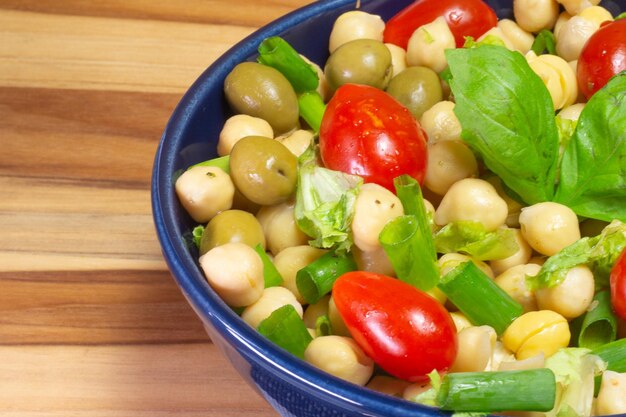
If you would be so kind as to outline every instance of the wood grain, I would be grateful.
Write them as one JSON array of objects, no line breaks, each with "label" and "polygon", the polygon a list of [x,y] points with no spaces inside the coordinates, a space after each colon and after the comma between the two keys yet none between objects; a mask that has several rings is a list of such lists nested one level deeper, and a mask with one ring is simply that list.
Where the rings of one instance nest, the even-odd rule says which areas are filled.
[{"label": "wood grain", "polygon": [[150,203],[151,168],[159,139],[170,115],[185,90],[207,66],[232,45],[262,25],[312,1],[308,0],[259,0],[251,8],[248,0],[123,0],[83,1],[0,0],[0,415],[8,417],[216,416],[273,416],[277,414],[234,371],[209,340],[202,325],[172,280],[161,254],[153,226]]}]

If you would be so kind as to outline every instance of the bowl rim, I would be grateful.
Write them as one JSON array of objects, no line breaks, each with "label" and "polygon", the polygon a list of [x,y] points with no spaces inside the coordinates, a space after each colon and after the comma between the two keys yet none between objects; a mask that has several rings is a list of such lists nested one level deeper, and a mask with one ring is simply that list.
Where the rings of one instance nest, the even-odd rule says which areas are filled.
[{"label": "bowl rim", "polygon": [[[317,399],[332,397],[335,405],[340,404],[345,411],[367,411],[369,415],[426,417],[449,416],[448,412],[393,397],[343,380],[326,373],[281,349],[244,322],[210,288],[191,255],[178,227],[175,194],[173,190],[175,153],[171,151],[184,135],[186,124],[193,113],[188,108],[198,106],[218,80],[223,80],[232,67],[254,53],[260,42],[267,37],[283,34],[293,26],[306,21],[317,15],[354,4],[356,0],[321,0],[293,11],[257,30],[230,48],[204,71],[183,95],[166,125],[155,154],[151,182],[151,202],[154,224],[163,255],[172,275],[177,282],[181,291],[198,315],[212,323],[235,347],[239,353],[252,352],[246,355],[246,360],[279,371],[273,375],[288,383],[294,384]],[[382,4],[390,0],[362,0],[362,5]]]}]

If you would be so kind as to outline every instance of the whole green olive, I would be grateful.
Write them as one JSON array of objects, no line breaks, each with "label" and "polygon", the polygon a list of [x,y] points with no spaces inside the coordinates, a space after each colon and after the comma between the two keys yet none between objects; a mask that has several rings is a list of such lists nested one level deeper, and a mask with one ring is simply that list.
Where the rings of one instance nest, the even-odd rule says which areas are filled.
[{"label": "whole green olive", "polygon": [[424,112],[443,99],[441,83],[438,74],[429,68],[420,66],[414,66],[407,68],[392,78],[386,90],[389,94],[398,100],[402,104],[407,107],[416,119],[420,119]]},{"label": "whole green olive", "polygon": [[260,136],[248,136],[239,140],[232,148],[230,156],[230,171],[231,177],[237,189],[252,202],[262,205],[270,205],[284,202],[294,193],[297,179],[297,158],[288,148],[277,140]]},{"label": "whole green olive", "polygon": [[382,42],[371,39],[357,39],[346,43],[337,48],[329,57],[324,68],[324,72],[329,86],[333,91],[342,85],[348,83],[364,84],[381,89],[385,89],[392,75],[392,65],[391,54],[388,48]]},{"label": "whole green olive", "polygon": [[265,250],[266,242],[263,232],[262,226],[254,215],[242,210],[231,209],[222,212],[209,221],[205,228],[201,237],[200,250],[201,255],[207,252],[213,248],[228,243],[233,243],[237,242],[246,244],[254,248],[259,243]]},{"label": "whole green olive", "polygon": [[227,101],[234,111],[263,119],[269,123],[277,135],[291,131],[299,126],[299,112],[297,95],[288,80],[277,69],[255,62],[243,62],[234,67],[227,76],[224,83],[224,89]]}]

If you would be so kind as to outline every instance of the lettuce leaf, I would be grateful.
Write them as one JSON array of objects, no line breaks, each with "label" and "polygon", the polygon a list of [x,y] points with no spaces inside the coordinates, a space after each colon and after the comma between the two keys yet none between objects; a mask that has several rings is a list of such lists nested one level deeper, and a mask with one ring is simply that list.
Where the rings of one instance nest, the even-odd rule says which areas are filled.
[{"label": "lettuce leaf", "polygon": [[341,252],[349,250],[353,243],[350,228],[351,223],[354,216],[354,205],[358,192],[363,181],[361,177],[347,174],[319,166],[316,148],[311,145],[298,159],[298,177],[295,210],[296,221],[299,228],[313,239],[310,243],[313,247],[332,249]]},{"label": "lettuce leaf", "polygon": [[469,255],[478,260],[494,260],[503,259],[512,255],[520,248],[515,239],[515,231],[512,229],[502,228],[488,233],[485,228],[480,222],[466,221],[459,221],[457,222],[449,223],[437,232],[434,237],[435,246],[438,253],[463,253]]},{"label": "lettuce leaf", "polygon": [[562,282],[569,270],[575,266],[588,265],[593,271],[597,289],[608,287],[610,271],[619,256],[626,246],[626,224],[618,220],[614,221],[604,228],[600,235],[593,237],[585,237],[577,241],[546,260],[537,276],[527,276],[527,286],[532,289],[551,287],[555,286]]},{"label": "lettuce leaf", "polygon": [[590,354],[590,350],[582,348],[562,348],[546,360],[545,367],[552,370],[555,375],[559,394],[554,409],[546,413],[546,417],[582,417],[591,415],[594,392],[594,379],[607,365],[597,356]]}]

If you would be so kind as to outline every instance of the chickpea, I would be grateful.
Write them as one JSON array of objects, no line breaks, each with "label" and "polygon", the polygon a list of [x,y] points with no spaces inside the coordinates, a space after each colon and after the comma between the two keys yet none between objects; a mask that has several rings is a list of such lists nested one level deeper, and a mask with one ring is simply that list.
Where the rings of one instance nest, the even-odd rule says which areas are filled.
[{"label": "chickpea", "polygon": [[220,246],[215,247],[199,258],[199,262],[210,285],[216,292],[229,306],[236,307],[248,306],[260,299],[264,289],[263,264],[258,254],[249,246],[243,243],[227,243]]},{"label": "chickpea", "polygon": [[559,314],[550,310],[542,310],[528,312],[514,320],[504,333],[502,337],[502,341],[505,347],[513,352],[518,360],[522,360],[543,352],[546,358],[549,357],[561,348],[567,347],[571,336],[567,320]]},{"label": "chickpea", "polygon": [[402,397],[406,400],[411,401],[415,401],[419,396],[432,388],[431,382],[417,382],[411,384],[407,386],[403,392]]},{"label": "chickpea", "polygon": [[545,365],[545,358],[543,352],[540,353],[522,360],[505,361],[501,362],[498,368],[499,371],[522,370],[543,368]]},{"label": "chickpea", "polygon": [[179,200],[185,209],[194,220],[199,223],[206,223],[219,213],[232,207],[235,189],[234,185],[229,175],[221,169],[217,167],[203,166],[196,166],[187,170],[176,180],[175,189]]},{"label": "chickpea", "polygon": [[536,33],[544,29],[552,29],[559,14],[559,4],[554,0],[513,0],[513,9],[515,20],[520,27],[528,32]]},{"label": "chickpea", "polygon": [[298,290],[296,282],[296,275],[299,270],[316,260],[326,252],[325,250],[312,247],[308,245],[301,245],[286,248],[279,252],[274,259],[274,264],[283,279],[283,286],[291,291],[295,295],[297,300],[302,304],[306,304],[306,302]]},{"label": "chickpea", "polygon": [[520,229],[514,229],[514,233],[515,241],[518,246],[518,251],[506,258],[497,260],[491,260],[489,263],[495,274],[498,275],[515,266],[528,263],[533,253],[532,249],[525,240]]},{"label": "chickpea", "polygon": [[568,61],[572,61],[578,59],[585,43],[599,28],[602,22],[614,20],[612,16],[606,9],[599,6],[592,6],[581,11],[580,14],[573,16],[562,24],[559,29],[558,36],[555,32],[556,42],[556,51],[559,56]]},{"label": "chickpea", "polygon": [[263,290],[261,297],[255,302],[246,307],[242,313],[241,316],[244,321],[256,329],[263,320],[270,316],[272,312],[279,308],[288,304],[292,305],[298,314],[302,317],[303,311],[302,305],[297,301],[295,295],[290,291],[283,287],[271,287]]},{"label": "chickpea", "polygon": [[295,217],[295,202],[292,200],[272,206],[262,206],[259,210],[256,217],[261,225],[266,239],[266,245],[270,252],[275,256],[280,252],[288,247],[304,245],[308,243],[309,238],[297,225]]},{"label": "chickpea", "polygon": [[544,255],[551,256],[557,253],[565,247],[575,242],[581,238],[577,216],[570,208],[561,204],[552,202],[543,202],[522,209],[519,219],[522,233],[525,239],[534,250]]},{"label": "chickpea", "polygon": [[217,148],[218,155],[222,156],[230,154],[232,148],[237,141],[247,136],[261,136],[270,138],[274,138],[274,133],[270,124],[263,119],[245,114],[237,114],[227,119],[220,133]]},{"label": "chickpea", "polygon": [[503,362],[510,362],[515,361],[515,357],[513,353],[503,345],[502,341],[496,341],[494,351],[490,362],[485,371],[497,371]]},{"label": "chickpea", "polygon": [[564,108],[557,114],[563,119],[571,120],[576,121],[579,119],[581,113],[585,106],[585,103],[578,103],[571,105]]},{"label": "chickpea", "polygon": [[504,33],[500,27],[496,26],[490,29],[482,35],[476,40],[479,42],[483,41],[487,38],[496,38],[502,42],[507,49],[511,50],[515,50],[515,46],[511,41]]},{"label": "chickpea", "polygon": [[445,56],[445,49],[455,48],[455,39],[444,17],[440,16],[431,22],[418,28],[409,39],[407,49],[407,64],[410,66],[426,66],[438,73],[446,69],[447,63]]},{"label": "chickpea", "polygon": [[533,70],[542,80],[546,86],[549,92],[553,102],[554,109],[558,110],[568,106],[574,103],[578,96],[578,87],[576,75],[571,66],[562,58],[558,56],[548,54],[537,56],[532,50],[525,55],[529,65]]},{"label": "chickpea", "polygon": [[315,303],[309,305],[306,309],[303,314],[303,318],[305,325],[309,328],[315,328],[318,318],[324,316],[328,316],[329,304],[330,299],[330,295],[326,295]]},{"label": "chickpea", "polygon": [[557,0],[565,9],[569,13],[573,15],[579,14],[580,12],[589,7],[598,5],[601,0]]},{"label": "chickpea", "polygon": [[536,276],[542,267],[538,265],[529,263],[514,266],[508,269],[497,276],[494,281],[501,288],[516,301],[522,305],[524,312],[534,311],[538,309],[535,294],[526,286],[526,276]]},{"label": "chickpea", "polygon": [[394,44],[389,43],[385,43],[391,54],[392,68],[392,77],[398,74],[407,68],[406,50],[401,47]]},{"label": "chickpea", "polygon": [[442,276],[446,274],[459,265],[464,262],[471,261],[484,273],[488,276],[493,279],[494,278],[494,274],[490,266],[484,262],[473,258],[467,255],[456,253],[449,253],[445,254],[438,259],[438,265]]},{"label": "chickpea", "polygon": [[567,12],[568,11],[564,11],[559,14],[559,15],[556,22],[555,23],[553,31],[555,38],[559,35],[558,34],[565,24],[566,23],[572,18],[572,15]]},{"label": "chickpea", "polygon": [[457,355],[453,364],[450,369],[450,372],[477,372],[485,370],[490,361],[494,351],[497,337],[495,330],[489,326],[472,326],[462,330],[457,333],[458,349]]},{"label": "chickpea", "polygon": [[502,32],[505,38],[509,40],[513,47],[513,49],[525,54],[530,50],[534,41],[534,37],[531,33],[521,28],[515,21],[508,19],[499,19],[497,26]]},{"label": "chickpea", "polygon": [[299,129],[294,131],[289,134],[276,138],[279,141],[296,156],[299,157],[310,145],[313,141],[314,135],[312,131],[308,130]]},{"label": "chickpea", "polygon": [[450,313],[451,318],[452,318],[456,328],[457,332],[458,333],[463,330],[469,327],[473,326],[471,323],[463,313],[456,311]]},{"label": "chickpea", "polygon": [[378,237],[385,225],[391,220],[404,214],[402,204],[397,196],[385,188],[375,183],[368,183],[362,185],[355,202],[355,211],[352,223],[352,230],[355,246],[366,252],[374,251],[381,247]]},{"label": "chickpea", "polygon": [[358,345],[351,338],[333,335],[321,336],[314,339],[309,344],[304,353],[304,359],[313,365],[330,374],[356,384],[363,386],[367,383],[373,374],[374,366],[374,361],[366,355]]},{"label": "chickpea", "polygon": [[540,309],[552,310],[560,314],[567,319],[573,319],[583,314],[589,307],[593,299],[595,288],[595,283],[593,274],[587,266],[582,265],[570,269],[561,283],[553,287],[540,289],[536,291],[537,304]]},{"label": "chickpea", "polygon": [[333,333],[337,335],[350,337],[351,335],[342,317],[337,309],[332,296],[330,297],[328,308],[328,315],[333,331]]},{"label": "chickpea", "polygon": [[478,174],[478,165],[474,154],[464,142],[460,141],[442,141],[428,145],[428,158],[427,169],[423,185],[433,192],[440,195],[444,195],[455,182],[465,178],[476,177]]},{"label": "chickpea", "polygon": [[411,384],[410,382],[385,375],[375,375],[366,386],[368,388],[378,392],[397,397],[402,397],[404,390]]},{"label": "chickpea", "polygon": [[485,180],[472,178],[465,178],[453,184],[443,198],[435,213],[435,224],[442,225],[457,221],[473,221],[482,223],[487,231],[492,231],[503,225],[508,215],[508,210],[506,202],[498,195],[494,187]]},{"label": "chickpea", "polygon": [[340,46],[350,41],[358,39],[372,39],[382,41],[385,24],[381,17],[358,10],[354,10],[342,14],[336,19],[331,32],[329,40],[329,52],[332,53]]},{"label": "chickpea", "polygon": [[395,272],[393,266],[390,261],[383,248],[381,247],[372,251],[362,251],[357,247],[353,247],[353,255],[359,270],[378,273],[389,276],[395,276]]},{"label": "chickpea", "polygon": [[460,140],[462,128],[459,121],[454,112],[455,103],[451,101],[441,101],[424,112],[420,120],[420,124],[428,136],[429,143],[434,143],[447,140]]},{"label": "chickpea", "polygon": [[603,372],[600,390],[597,397],[596,410],[597,415],[626,414],[626,373],[620,373],[608,370]]},{"label": "chickpea", "polygon": [[501,179],[494,175],[487,178],[486,177],[486,181],[490,183],[495,189],[499,196],[505,201],[507,205],[508,213],[507,218],[505,222],[508,227],[515,228],[519,228],[519,215],[521,211],[522,205],[516,200],[512,198],[507,194],[505,190]]}]

